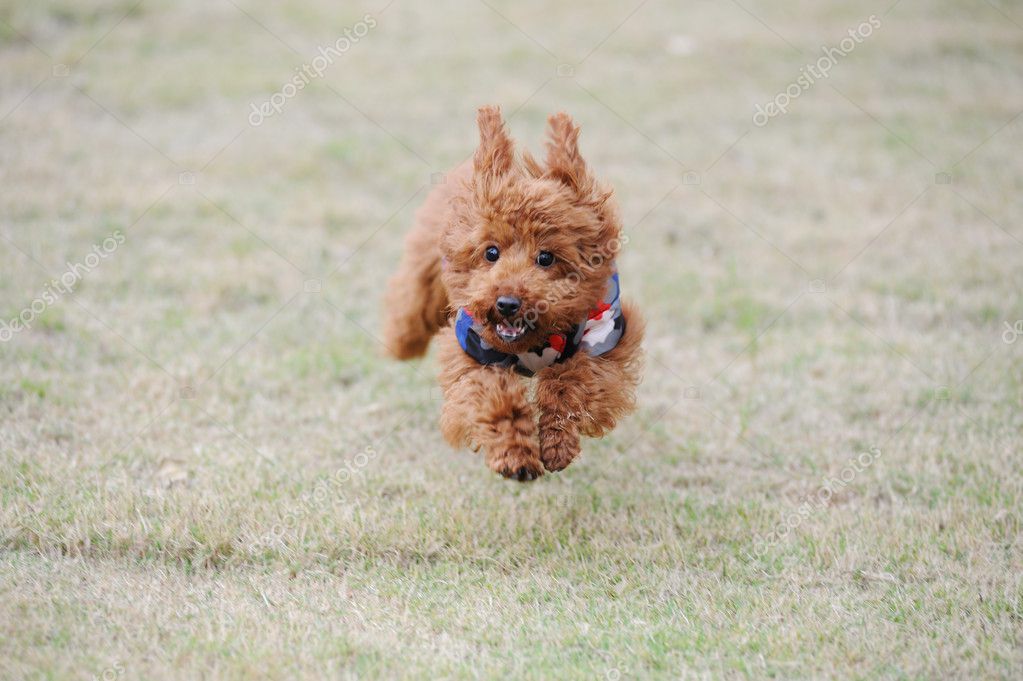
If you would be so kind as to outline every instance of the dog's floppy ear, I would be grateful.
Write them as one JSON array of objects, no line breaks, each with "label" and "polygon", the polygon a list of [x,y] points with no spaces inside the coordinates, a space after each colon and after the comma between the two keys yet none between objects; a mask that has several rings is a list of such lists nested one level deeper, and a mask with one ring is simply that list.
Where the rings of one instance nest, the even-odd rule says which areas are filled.
[{"label": "dog's floppy ear", "polygon": [[503,175],[511,169],[514,156],[514,146],[506,131],[499,107],[495,106],[485,106],[478,110],[477,119],[480,135],[480,142],[474,157],[474,169],[477,175],[495,177]]},{"label": "dog's floppy ear", "polygon": [[548,117],[549,133],[546,161],[548,176],[557,179],[578,190],[585,191],[591,187],[592,180],[585,162],[579,154],[578,145],[579,128],[568,114],[561,112]]}]

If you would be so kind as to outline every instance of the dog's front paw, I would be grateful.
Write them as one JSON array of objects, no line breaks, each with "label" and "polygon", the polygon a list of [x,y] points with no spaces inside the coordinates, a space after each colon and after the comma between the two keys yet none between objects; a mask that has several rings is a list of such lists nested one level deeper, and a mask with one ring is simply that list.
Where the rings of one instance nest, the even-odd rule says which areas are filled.
[{"label": "dog's front paw", "polygon": [[543,464],[548,471],[554,472],[562,470],[568,466],[580,453],[580,443],[578,433],[556,427],[540,428],[540,446],[541,450],[540,457]]},{"label": "dog's front paw", "polygon": [[544,468],[534,449],[518,445],[514,445],[489,458],[489,465],[491,469],[505,477],[523,482],[529,482],[543,475]]}]

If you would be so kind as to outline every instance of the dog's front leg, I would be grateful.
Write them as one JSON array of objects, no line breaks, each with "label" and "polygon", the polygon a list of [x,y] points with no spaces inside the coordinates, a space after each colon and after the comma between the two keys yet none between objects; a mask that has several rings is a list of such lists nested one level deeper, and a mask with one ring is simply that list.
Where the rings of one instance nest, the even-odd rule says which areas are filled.
[{"label": "dog's front leg", "polygon": [[544,469],[540,460],[533,412],[522,379],[508,369],[481,365],[463,351],[450,328],[441,332],[439,339],[440,382],[444,397],[441,419],[441,429],[446,439],[454,446],[467,446],[475,450],[483,449],[489,467],[504,476],[522,481],[531,481],[543,474]]},{"label": "dog's front leg", "polygon": [[547,470],[553,472],[566,468],[580,453],[580,437],[581,427],[593,418],[587,409],[587,393],[591,390],[595,378],[591,366],[594,359],[579,353],[565,363],[551,366],[539,373],[536,394],[536,403],[539,414],[539,439],[541,460]]},{"label": "dog's front leg", "polygon": [[635,403],[635,390],[640,378],[642,364],[640,346],[644,331],[643,319],[635,308],[627,304],[625,309],[630,323],[617,346],[605,354],[595,357],[580,351],[562,364],[552,365],[538,374],[536,401],[539,412],[539,438],[542,462],[549,471],[563,470],[580,454],[579,436],[600,437],[613,429],[620,418],[633,410]]}]

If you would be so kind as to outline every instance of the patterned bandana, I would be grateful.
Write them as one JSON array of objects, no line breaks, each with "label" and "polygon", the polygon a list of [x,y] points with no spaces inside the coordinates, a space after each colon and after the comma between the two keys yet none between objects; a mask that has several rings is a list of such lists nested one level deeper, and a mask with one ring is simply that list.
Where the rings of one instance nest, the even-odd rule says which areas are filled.
[{"label": "patterned bandana", "polygon": [[481,364],[508,367],[525,376],[532,376],[542,369],[565,361],[581,349],[592,356],[602,355],[615,347],[625,330],[626,322],[622,310],[619,292],[619,275],[615,271],[607,282],[607,290],[603,299],[590,313],[587,319],[575,326],[566,333],[557,333],[550,335],[544,344],[519,354],[506,353],[496,349],[485,341],[479,334],[483,329],[464,308],[459,309],[455,324],[456,337],[464,351]]}]

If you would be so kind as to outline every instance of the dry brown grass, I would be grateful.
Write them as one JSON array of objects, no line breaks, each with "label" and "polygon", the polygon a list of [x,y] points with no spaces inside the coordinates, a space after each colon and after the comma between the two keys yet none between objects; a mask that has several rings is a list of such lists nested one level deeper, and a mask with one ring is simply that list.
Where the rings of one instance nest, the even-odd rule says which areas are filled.
[{"label": "dry brown grass", "polygon": [[[1023,314],[1021,10],[1011,4],[907,1],[866,9],[806,3],[644,3],[636,8],[607,1],[581,10],[537,2],[395,3],[342,10],[323,0],[289,3],[68,1],[0,6],[0,314],[9,320],[116,229],[126,241],[0,352],[0,673],[5,678],[323,677],[723,678],[1017,678],[1023,671],[1023,567],[1020,451],[1023,337],[1010,345],[1001,337]],[[621,265],[624,289],[649,311],[649,370],[638,414],[603,441],[589,442],[573,468],[524,488],[493,477],[469,453],[448,451],[438,435],[434,360],[403,366],[381,359],[377,342],[379,289],[432,177],[470,154],[476,105],[501,103],[517,139],[539,141],[547,113],[564,108],[583,125],[583,152],[617,189],[631,243]],[[783,114],[758,129],[750,115],[800,74],[799,69],[873,12],[883,26]],[[249,112],[368,11],[378,25],[259,128],[248,125]],[[857,455],[875,448],[879,455],[823,504],[800,507]],[[781,538],[757,543],[791,517],[796,527]]]}]

